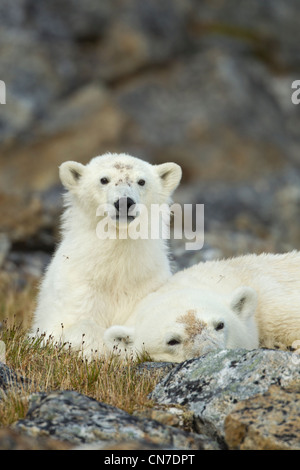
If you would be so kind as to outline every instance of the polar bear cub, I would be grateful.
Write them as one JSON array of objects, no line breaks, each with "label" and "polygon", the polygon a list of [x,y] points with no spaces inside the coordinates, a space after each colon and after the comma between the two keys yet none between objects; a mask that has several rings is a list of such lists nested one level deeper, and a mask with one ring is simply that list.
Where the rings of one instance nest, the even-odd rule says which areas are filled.
[{"label": "polar bear cub", "polygon": [[175,274],[159,289],[142,300],[135,311],[136,319],[134,327],[122,326],[113,326],[107,330],[104,337],[109,348],[117,344],[121,351],[127,350],[138,351],[146,350],[154,360],[178,362],[200,355],[217,348],[241,348],[252,349],[260,347],[287,349],[300,339],[300,253],[296,251],[281,255],[266,254],[245,256],[224,260],[201,263]]},{"label": "polar bear cub", "polygon": [[256,291],[248,287],[237,288],[226,300],[222,296],[212,292],[199,289],[184,287],[177,290],[150,294],[139,305],[135,327],[121,326],[112,326],[104,334],[105,341],[110,350],[114,347],[122,352],[140,352],[146,351],[154,361],[162,361],[181,362],[187,359],[205,354],[210,351],[217,349],[234,348],[242,347],[248,349],[257,348],[259,343],[257,327],[254,318],[257,301]]},{"label": "polar bear cub", "polygon": [[[67,191],[65,195],[65,209],[62,219],[62,238],[42,281],[32,328],[32,335],[36,333],[50,335],[57,341],[69,342],[76,349],[81,349],[84,343],[84,353],[88,356],[93,352],[103,350],[103,332],[111,325],[118,323],[123,324],[129,321],[131,313],[138,301],[161,286],[171,275],[166,243],[164,239],[138,238],[133,239],[127,235],[132,223],[137,223],[142,216],[140,210],[133,210],[139,206],[151,210],[151,204],[162,204],[168,208],[171,196],[181,180],[181,169],[176,163],[166,163],[159,165],[154,165],[125,154],[107,154],[93,158],[86,166],[72,161],[64,162],[59,169],[60,179]],[[163,223],[168,223],[169,219],[168,209],[165,208]]]}]

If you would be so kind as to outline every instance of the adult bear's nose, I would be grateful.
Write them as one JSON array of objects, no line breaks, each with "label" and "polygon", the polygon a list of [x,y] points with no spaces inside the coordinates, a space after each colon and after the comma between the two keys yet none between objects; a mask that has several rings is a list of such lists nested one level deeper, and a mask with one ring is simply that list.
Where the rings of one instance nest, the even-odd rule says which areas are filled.
[{"label": "adult bear's nose", "polygon": [[119,213],[124,214],[128,214],[129,209],[136,204],[134,200],[128,197],[121,197],[121,198],[117,200],[114,204],[115,207]]}]

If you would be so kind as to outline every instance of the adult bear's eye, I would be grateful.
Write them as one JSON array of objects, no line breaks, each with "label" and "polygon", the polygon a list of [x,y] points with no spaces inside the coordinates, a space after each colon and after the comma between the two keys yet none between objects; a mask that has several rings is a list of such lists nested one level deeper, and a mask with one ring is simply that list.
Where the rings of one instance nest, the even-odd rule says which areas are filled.
[{"label": "adult bear's eye", "polygon": [[109,183],[109,179],[105,177],[104,177],[100,179],[101,184],[103,184],[104,185]]},{"label": "adult bear's eye", "polygon": [[176,339],[172,339],[168,341],[167,344],[171,346],[177,345],[180,344],[180,341]]},{"label": "adult bear's eye", "polygon": [[145,180],[143,179],[141,179],[138,181],[138,185],[143,186],[145,185]]},{"label": "adult bear's eye", "polygon": [[223,329],[225,325],[224,326],[224,322],[220,322],[215,326],[215,330],[218,331]]}]

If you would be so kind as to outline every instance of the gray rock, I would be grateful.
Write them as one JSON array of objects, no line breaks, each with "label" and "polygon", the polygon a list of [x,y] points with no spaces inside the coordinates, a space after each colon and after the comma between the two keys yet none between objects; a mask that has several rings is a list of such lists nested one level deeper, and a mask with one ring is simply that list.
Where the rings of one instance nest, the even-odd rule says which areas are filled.
[{"label": "gray rock", "polygon": [[137,370],[141,372],[142,373],[146,371],[155,373],[158,372],[162,374],[160,375],[165,375],[165,374],[173,369],[176,365],[175,363],[167,362],[150,362],[146,361],[148,362],[143,362],[137,365]]},{"label": "gray rock", "polygon": [[[207,34],[203,40],[208,44],[216,44],[226,42],[239,48],[243,44],[246,50],[267,63],[271,67],[278,69],[294,68],[299,66],[299,52],[295,46],[294,39],[299,33],[299,17],[292,13],[297,6],[297,0],[279,0],[272,2],[273,0],[246,2],[242,5],[236,0],[230,0],[221,4],[216,0],[208,2],[201,2],[201,8],[196,8],[193,12],[193,18],[194,28],[198,29],[199,40],[203,39],[203,33],[201,36],[201,26],[206,29]],[[193,2],[198,6],[198,1]]]},{"label": "gray rock", "polygon": [[277,386],[272,386],[265,394],[252,397],[236,405],[231,413],[226,417],[225,424],[225,436],[226,442],[230,449],[239,450],[300,450],[300,417],[299,413],[300,387],[300,382],[296,388],[284,389]]},{"label": "gray rock", "polygon": [[194,412],[196,429],[200,434],[205,429],[205,433],[210,433],[212,437],[222,442],[224,438],[224,420],[231,411],[236,403],[267,391],[271,385],[287,386],[291,382],[300,381],[300,370],[298,362],[294,360],[293,353],[283,351],[263,350],[246,351],[242,350],[221,350],[180,364],[174,369],[159,383],[151,394],[151,398],[161,404],[176,404],[185,405]]},{"label": "gray rock", "polygon": [[[84,162],[94,155],[107,151],[125,151],[155,163],[175,161],[183,166],[183,191],[189,191],[185,203],[205,203],[206,241],[211,246],[210,256],[217,247],[226,257],[250,251],[284,251],[300,247],[299,201],[296,192],[289,197],[292,187],[299,188],[299,108],[291,103],[291,82],[297,78],[299,63],[299,23],[296,0],[256,1],[237,9],[237,0],[229,0],[222,5],[216,0],[200,4],[194,0],[173,0],[145,2],[141,0],[117,2],[90,0],[81,3],[74,0],[59,1],[3,0],[0,6],[0,62],[1,78],[7,85],[7,104],[1,107],[0,125],[1,143],[0,165],[1,207],[5,216],[0,219],[0,232],[6,232],[13,245],[16,238],[22,243],[42,246],[50,253],[58,236],[58,210],[62,203],[57,200],[55,210],[47,204],[48,197],[58,182],[57,165],[69,158]],[[41,203],[31,205],[32,191]],[[188,255],[179,266],[190,265],[191,261]],[[236,230],[243,236],[240,244],[236,239]],[[17,201],[10,196],[18,191]]]},{"label": "gray rock", "polygon": [[34,438],[27,436],[8,427],[0,428],[0,450],[68,450],[72,448],[72,445],[67,443],[62,443],[54,439],[48,438]]},{"label": "gray rock", "polygon": [[17,422],[14,428],[31,436],[50,436],[59,440],[75,444],[98,443],[99,446],[106,442],[134,441],[138,442],[146,440],[151,444],[159,444],[161,448],[165,446],[177,449],[209,449],[218,448],[217,444],[206,437],[186,432],[161,424],[154,420],[143,419],[132,416],[126,412],[114,407],[97,401],[74,391],[59,391],[57,392],[35,394],[31,396],[29,409],[26,418]]},{"label": "gray rock", "polygon": [[0,363],[0,395],[4,393],[9,389],[12,387],[16,389],[16,390],[21,389],[23,389],[29,383],[28,379],[25,378],[18,374],[12,369],[5,364],[1,362]]}]

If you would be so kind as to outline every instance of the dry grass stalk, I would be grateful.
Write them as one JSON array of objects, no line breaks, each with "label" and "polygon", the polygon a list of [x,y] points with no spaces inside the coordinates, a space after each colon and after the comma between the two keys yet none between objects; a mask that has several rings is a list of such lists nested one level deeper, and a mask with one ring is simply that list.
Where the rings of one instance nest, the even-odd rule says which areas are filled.
[{"label": "dry grass stalk", "polygon": [[38,391],[63,390],[75,390],[98,400],[120,408],[130,413],[152,405],[147,396],[154,387],[158,380],[159,374],[147,372],[140,373],[137,369],[137,364],[150,358],[142,357],[137,360],[132,358],[122,359],[116,354],[88,362],[79,354],[66,347],[55,344],[50,338],[44,345],[40,339],[28,339],[26,331],[30,323],[32,311],[34,307],[36,292],[35,285],[29,286],[20,292],[7,284],[0,289],[0,321],[2,321],[2,328],[0,332],[0,338],[6,345],[6,364],[30,381],[30,385],[20,392],[13,391],[8,393],[6,397],[0,401],[0,425],[8,425],[14,421],[23,418],[27,412],[29,394]]}]

